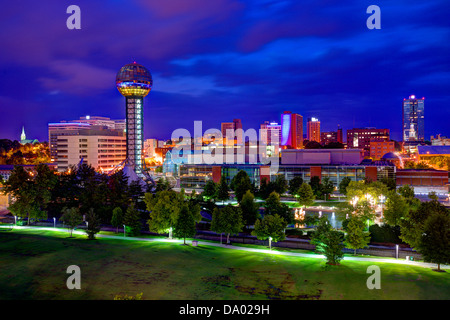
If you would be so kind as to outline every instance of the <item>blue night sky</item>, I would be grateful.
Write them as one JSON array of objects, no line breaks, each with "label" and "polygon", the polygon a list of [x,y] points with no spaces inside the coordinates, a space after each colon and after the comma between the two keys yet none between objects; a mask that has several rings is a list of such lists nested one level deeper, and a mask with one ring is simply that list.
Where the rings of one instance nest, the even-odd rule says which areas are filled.
[{"label": "blue night sky", "polygon": [[[115,87],[115,76],[120,67],[135,60],[150,69],[154,82],[153,89],[144,102],[145,138],[170,138],[172,131],[178,128],[187,128],[193,135],[193,121],[203,120],[203,129],[220,128],[220,123],[241,117],[244,129],[257,128],[264,121],[280,121],[280,113],[287,110],[303,115],[304,119],[315,116],[320,119],[323,131],[335,130],[339,124],[344,130],[359,127],[389,128],[393,139],[401,139],[401,112],[403,99],[413,94],[425,98],[425,138],[438,134],[450,136],[450,67],[450,4],[448,0],[407,1],[353,0],[349,1],[215,0],[152,0],[40,1],[22,0],[3,3],[0,13],[0,138],[19,139],[22,127],[26,129],[27,137],[47,141],[47,124],[89,115],[106,116],[115,119],[125,119],[125,101]],[[68,30],[66,8],[73,3],[81,8],[81,30]],[[366,8],[373,3],[381,8],[381,30],[368,30]]]}]

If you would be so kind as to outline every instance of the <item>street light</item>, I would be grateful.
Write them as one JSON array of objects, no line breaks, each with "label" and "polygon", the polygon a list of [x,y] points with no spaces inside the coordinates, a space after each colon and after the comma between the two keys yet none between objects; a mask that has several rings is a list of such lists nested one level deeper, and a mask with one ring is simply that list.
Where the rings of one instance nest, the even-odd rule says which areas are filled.
[{"label": "street light", "polygon": [[15,227],[17,223],[17,216],[14,216],[15,220]]},{"label": "street light", "polygon": [[57,218],[53,217],[54,225],[54,229],[56,226],[56,219]]},{"label": "street light", "polygon": [[123,225],[124,229],[124,238],[126,236],[126,232],[125,228],[126,230],[126,225],[125,224]]}]

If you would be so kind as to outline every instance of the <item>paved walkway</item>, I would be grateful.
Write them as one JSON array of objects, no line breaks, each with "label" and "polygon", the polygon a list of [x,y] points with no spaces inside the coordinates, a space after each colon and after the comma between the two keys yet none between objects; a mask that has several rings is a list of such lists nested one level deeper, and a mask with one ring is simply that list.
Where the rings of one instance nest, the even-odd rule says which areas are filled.
[{"label": "paved walkway", "polygon": [[[251,252],[262,253],[277,255],[311,258],[325,259],[325,256],[313,253],[302,253],[278,251],[272,250],[229,245],[212,242],[198,241],[198,245],[212,246]],[[437,268],[437,264],[405,260],[401,259],[396,259],[376,258],[345,256],[343,260],[352,261],[365,261],[398,264],[431,268]],[[101,234],[97,234],[96,238],[104,238],[121,240],[132,241],[166,242],[179,243],[183,243],[183,240],[170,239],[166,238],[151,238],[129,237]],[[54,231],[65,232],[67,229],[44,227],[15,226],[14,229],[28,229],[48,231]],[[73,230],[73,234],[86,235],[84,231]],[[441,265],[440,269],[450,269],[450,265]],[[0,226],[3,228],[11,228],[11,226]]]}]

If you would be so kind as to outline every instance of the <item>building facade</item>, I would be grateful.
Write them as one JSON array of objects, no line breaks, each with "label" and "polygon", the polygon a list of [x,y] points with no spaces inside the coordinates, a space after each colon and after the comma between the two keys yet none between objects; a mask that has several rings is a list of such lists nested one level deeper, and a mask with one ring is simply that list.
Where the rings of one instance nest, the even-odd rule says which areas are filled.
[{"label": "building facade", "polygon": [[387,141],[383,139],[371,139],[370,142],[370,152],[369,156],[374,160],[380,160],[386,154],[391,152],[394,153],[395,151],[395,142],[393,141]]},{"label": "building facade", "polygon": [[418,99],[415,95],[411,95],[407,99],[403,99],[402,110],[403,142],[407,142],[412,143],[417,142],[424,141],[424,99],[426,98]]},{"label": "building facade", "polygon": [[313,118],[308,118],[307,125],[307,140],[311,141],[315,141],[319,143],[321,142],[320,122],[317,118],[311,117]]},{"label": "building facade", "polygon": [[112,170],[126,159],[126,138],[123,132],[106,129],[95,129],[94,125],[94,129],[84,130],[80,130],[77,135],[65,135],[57,136],[56,146],[57,152],[57,157],[56,162],[58,172],[63,172],[68,170],[71,166],[79,164],[81,161],[90,165],[97,170],[103,172],[108,172]]},{"label": "building facade", "polygon": [[365,151],[365,156],[369,156],[370,152],[370,141],[375,139],[377,140],[390,141],[390,136],[389,129],[364,128],[355,128],[347,130],[347,148],[357,148],[361,149]]},{"label": "building facade", "polygon": [[299,149],[303,148],[303,118],[301,115],[293,113],[289,111],[285,111],[281,116],[281,146],[291,149]]}]

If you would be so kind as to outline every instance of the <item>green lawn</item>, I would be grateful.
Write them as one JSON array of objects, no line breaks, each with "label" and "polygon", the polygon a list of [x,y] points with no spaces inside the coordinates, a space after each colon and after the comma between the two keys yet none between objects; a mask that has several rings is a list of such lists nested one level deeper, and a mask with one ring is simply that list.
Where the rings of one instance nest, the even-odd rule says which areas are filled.
[{"label": "green lawn", "polygon": [[[202,246],[196,247],[181,245],[177,243],[134,241],[103,239],[88,241],[85,236],[76,235],[69,239],[66,232],[53,232],[34,230],[19,230],[11,231],[1,230],[0,235],[0,299],[112,299],[119,294],[135,295],[142,292],[144,299],[197,299],[201,300],[224,299],[446,299],[450,299],[450,273],[436,273],[428,268],[381,263],[345,261],[339,266],[328,266],[323,260],[246,252],[219,247]],[[67,275],[66,270],[69,265],[78,265],[81,269],[81,290],[69,290],[66,286]],[[366,273],[367,267],[376,264],[381,268],[381,289],[367,290],[366,281],[370,274]]]}]

